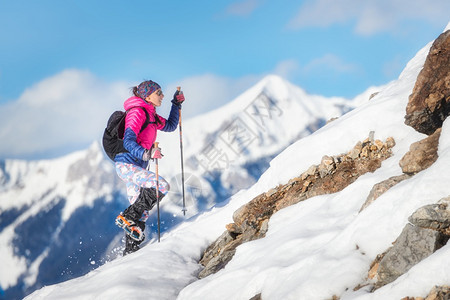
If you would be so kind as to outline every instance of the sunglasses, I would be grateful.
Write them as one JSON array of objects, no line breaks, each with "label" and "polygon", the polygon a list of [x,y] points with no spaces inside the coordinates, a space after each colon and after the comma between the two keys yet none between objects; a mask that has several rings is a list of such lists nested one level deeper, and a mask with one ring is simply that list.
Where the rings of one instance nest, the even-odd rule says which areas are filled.
[{"label": "sunglasses", "polygon": [[155,92],[158,96],[161,96],[163,93],[161,89],[160,89]]}]

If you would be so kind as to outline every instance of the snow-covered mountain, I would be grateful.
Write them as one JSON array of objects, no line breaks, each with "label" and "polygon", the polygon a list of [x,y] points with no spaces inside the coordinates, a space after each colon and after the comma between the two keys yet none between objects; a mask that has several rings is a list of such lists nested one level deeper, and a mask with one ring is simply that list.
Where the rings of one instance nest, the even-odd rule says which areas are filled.
[{"label": "snow-covered mountain", "polygon": [[[431,167],[400,183],[383,194],[365,210],[360,210],[374,184],[402,173],[399,162],[412,144],[426,137],[404,123],[405,109],[418,74],[422,67],[431,44],[430,42],[410,61],[398,79],[385,86],[373,99],[289,146],[272,160],[269,167],[254,185],[235,194],[226,201],[194,216],[163,234],[161,243],[151,242],[134,254],[118,258],[79,278],[56,285],[48,286],[30,295],[27,299],[121,299],[130,297],[142,299],[249,299],[260,294],[262,299],[330,299],[337,296],[341,299],[400,299],[407,296],[425,296],[435,285],[450,284],[450,245],[446,245],[413,267],[395,281],[373,292],[366,288],[353,289],[364,283],[371,263],[378,255],[390,247],[408,222],[408,216],[423,205],[434,203],[450,194],[448,166],[450,162],[450,121],[444,121],[439,141],[438,158]],[[225,230],[225,225],[231,222],[233,213],[256,196],[303,173],[313,164],[318,164],[324,155],[337,155],[348,152],[357,142],[365,139],[372,130],[376,139],[385,140],[392,136],[396,142],[392,155],[374,173],[366,173],[340,192],[311,198],[280,210],[271,217],[265,237],[239,246],[233,258],[224,269],[199,281],[197,275],[202,268],[198,263],[202,252]]]},{"label": "snow-covered mountain", "polygon": [[[0,268],[0,298],[5,297],[9,299],[20,298],[38,288],[80,276],[115,258],[120,249],[122,233],[114,224],[115,216],[127,206],[124,186],[115,174],[113,164],[105,157],[99,144],[95,141],[90,148],[58,159],[38,161],[7,160],[0,162],[0,252],[2,258]],[[162,204],[163,231],[169,231],[177,224],[227,199],[240,190],[250,187],[268,167],[271,159],[290,144],[322,127],[329,119],[340,116],[354,108],[354,102],[340,98],[328,98],[307,94],[303,90],[276,76],[269,76],[224,107],[183,123],[183,135],[186,181],[186,205],[188,210],[186,218],[181,215],[182,198],[180,191],[180,150],[178,133],[158,135],[165,156],[160,162],[160,174],[170,181],[172,189]],[[154,236],[156,218],[153,214],[148,222],[151,226],[147,236]]]}]

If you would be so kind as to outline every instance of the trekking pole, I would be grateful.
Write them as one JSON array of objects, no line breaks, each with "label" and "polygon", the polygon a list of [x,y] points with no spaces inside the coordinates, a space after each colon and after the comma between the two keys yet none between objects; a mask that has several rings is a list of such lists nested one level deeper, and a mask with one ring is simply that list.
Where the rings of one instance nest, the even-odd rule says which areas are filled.
[{"label": "trekking pole", "polygon": [[[159,175],[158,162],[158,158],[155,158],[155,163],[156,181],[156,188],[157,208],[157,221],[158,239],[158,244],[160,241],[160,217],[159,198]],[[160,143],[156,142],[154,144],[155,149],[158,149],[158,144]]]},{"label": "trekking pole", "polygon": [[[181,161],[182,181],[182,187],[183,207],[182,209],[183,213],[184,217],[185,216],[187,210],[185,204],[185,193],[184,180],[185,182],[184,175],[184,170],[183,155],[183,151],[182,132],[182,123],[181,108],[179,108],[179,123],[180,143]],[[181,91],[181,87],[177,87],[177,89],[179,93],[184,93]]]}]

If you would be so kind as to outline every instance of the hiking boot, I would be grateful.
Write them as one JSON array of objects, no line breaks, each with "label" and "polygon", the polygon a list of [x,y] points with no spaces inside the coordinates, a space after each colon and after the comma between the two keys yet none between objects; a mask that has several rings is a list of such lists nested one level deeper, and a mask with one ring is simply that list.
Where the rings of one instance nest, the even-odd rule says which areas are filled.
[{"label": "hiking boot", "polygon": [[[115,222],[117,226],[118,226],[124,230],[128,236],[129,236],[134,240],[139,242],[143,241],[145,237],[144,232],[144,231],[141,227],[143,226],[123,215],[123,213],[120,213],[116,218]],[[145,224],[144,227],[145,229]]]},{"label": "hiking boot", "polygon": [[133,239],[127,234],[125,236],[125,248],[123,252],[123,256],[127,255],[128,254],[133,253],[139,250],[140,249],[139,245],[143,242],[141,241],[137,241]]},{"label": "hiking boot", "polygon": [[[116,219],[116,223],[120,228],[124,229],[129,236],[136,241],[142,241],[145,237],[144,235],[145,223],[139,219],[141,219],[145,211],[150,211],[154,207],[157,202],[156,197],[156,190],[153,188],[141,188],[141,191],[137,200],[120,214]],[[163,193],[159,193],[159,197],[160,201],[165,196]]]}]

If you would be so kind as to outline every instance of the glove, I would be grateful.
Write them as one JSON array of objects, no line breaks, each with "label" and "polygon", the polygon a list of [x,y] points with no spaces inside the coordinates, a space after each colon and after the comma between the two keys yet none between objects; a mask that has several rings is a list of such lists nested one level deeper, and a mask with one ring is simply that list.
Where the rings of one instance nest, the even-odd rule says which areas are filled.
[{"label": "glove", "polygon": [[146,148],[143,154],[142,159],[144,161],[149,161],[151,157],[151,151],[147,149]]},{"label": "glove", "polygon": [[148,161],[151,159],[160,159],[164,156],[161,152],[161,148],[152,146],[151,150],[147,149],[145,150],[143,155],[142,160],[147,161]]},{"label": "glove", "polygon": [[184,102],[185,98],[183,92],[177,90],[175,93],[173,98],[171,102],[175,105],[181,108],[181,104]]},{"label": "glove", "polygon": [[161,159],[163,156],[161,152],[161,148],[157,147],[152,147],[151,150],[151,158],[154,159]]}]

